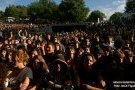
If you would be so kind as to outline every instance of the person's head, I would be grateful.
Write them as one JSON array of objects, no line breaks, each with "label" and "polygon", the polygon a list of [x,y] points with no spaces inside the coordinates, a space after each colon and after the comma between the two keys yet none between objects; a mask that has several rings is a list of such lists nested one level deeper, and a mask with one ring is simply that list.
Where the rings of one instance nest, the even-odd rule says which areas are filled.
[{"label": "person's head", "polygon": [[5,57],[7,53],[7,50],[6,49],[2,49],[1,51],[1,55]]},{"label": "person's head", "polygon": [[39,69],[37,70],[41,69],[45,71],[43,72],[47,74],[48,72],[49,74],[49,70],[48,66],[41,55],[37,55],[33,57],[33,61],[32,62],[33,64],[32,65],[34,70],[37,69],[35,70]]},{"label": "person's head", "polygon": [[4,44],[8,44],[9,43],[8,40],[4,40]]},{"label": "person's head", "polygon": [[85,47],[85,53],[90,53],[90,47],[86,46],[88,47]]},{"label": "person's head", "polygon": [[65,58],[63,54],[56,54],[55,57],[55,59],[53,63],[53,68],[55,72],[62,72],[67,70],[67,64],[65,60]]},{"label": "person's head", "polygon": [[26,61],[27,62],[29,57],[27,53],[21,49],[20,49],[16,51],[14,57],[15,62],[14,60],[15,64],[15,66],[19,68],[20,69],[24,68],[25,66]]},{"label": "person's head", "polygon": [[62,60],[58,59],[54,62],[54,72],[66,72],[68,70],[68,66],[66,62]]},{"label": "person's head", "polygon": [[130,47],[130,41],[128,40],[125,41],[125,46],[128,47]]},{"label": "person's head", "polygon": [[57,63],[54,65],[55,69],[56,72],[60,72],[62,67],[61,68],[61,64],[59,63]]},{"label": "person's head", "polygon": [[37,49],[34,49],[32,52],[32,58],[38,55],[38,53]]},{"label": "person's head", "polygon": [[59,43],[55,43],[55,51],[56,51],[60,50],[60,46]]},{"label": "person's head", "polygon": [[51,40],[51,35],[49,34],[47,34],[47,39],[50,40]]},{"label": "person's head", "polygon": [[75,41],[79,41],[78,37],[75,37]]},{"label": "person's head", "polygon": [[47,53],[53,53],[54,51],[54,44],[52,43],[48,43],[47,48]]},{"label": "person's head", "polygon": [[69,49],[70,50],[70,54],[75,54],[75,48],[71,46]]},{"label": "person's head", "polygon": [[123,63],[124,61],[125,55],[123,51],[119,49],[116,51],[116,56],[117,54],[116,59],[118,63]]},{"label": "person's head", "polygon": [[83,65],[84,69],[88,69],[96,62],[95,57],[91,54],[85,54],[83,58]]},{"label": "person's head", "polygon": [[41,43],[38,39],[35,43],[37,48],[40,48],[41,47]]},{"label": "person's head", "polygon": [[32,44],[32,42],[29,38],[27,41],[28,44]]},{"label": "person's head", "polygon": [[81,55],[84,53],[84,50],[81,48],[80,47],[78,54]]},{"label": "person's head", "polygon": [[34,37],[35,40],[39,39],[38,38],[38,34],[35,34]]},{"label": "person's head", "polygon": [[59,43],[59,38],[60,37],[56,36],[54,38],[54,43]]},{"label": "person's head", "polygon": [[15,43],[16,45],[19,44],[19,40],[15,40]]},{"label": "person's head", "polygon": [[133,60],[134,54],[131,50],[126,50],[125,52],[124,50],[125,58],[128,60]]}]

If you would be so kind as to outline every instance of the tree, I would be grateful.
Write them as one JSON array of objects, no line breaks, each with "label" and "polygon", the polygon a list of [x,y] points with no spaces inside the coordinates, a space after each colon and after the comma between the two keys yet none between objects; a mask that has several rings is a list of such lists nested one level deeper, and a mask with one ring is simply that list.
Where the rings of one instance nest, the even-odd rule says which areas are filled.
[{"label": "tree", "polygon": [[135,0],[127,0],[125,10],[124,16],[123,14],[125,20],[122,21],[124,22],[125,21],[124,25],[125,23],[127,26],[130,25],[134,27],[135,21]]},{"label": "tree", "polygon": [[19,17],[20,18],[24,18],[28,17],[27,7],[25,6],[21,6],[20,5],[16,6],[16,7],[19,14],[18,18]]},{"label": "tree", "polygon": [[122,17],[122,13],[119,12],[115,12],[112,16],[111,15],[109,21],[113,22],[114,23],[118,23],[120,20],[121,15]]},{"label": "tree", "polygon": [[23,18],[27,17],[27,7],[19,5],[17,6],[11,5],[8,7],[6,7],[5,12],[5,16],[10,17]]},{"label": "tree", "polygon": [[85,21],[87,15],[89,11],[89,10],[86,6],[84,0],[62,0],[62,1],[59,6],[59,16],[61,17],[59,17],[62,22],[74,22]]},{"label": "tree", "polygon": [[4,12],[2,11],[0,11],[0,18],[4,17]]},{"label": "tree", "polygon": [[18,12],[16,7],[14,5],[10,5],[12,6],[6,7],[5,12],[5,16],[10,17],[17,17],[18,16]]},{"label": "tree", "polygon": [[124,11],[128,12],[133,13],[131,12],[135,12],[135,0],[127,0],[125,9],[127,9]]},{"label": "tree", "polygon": [[55,14],[58,8],[58,7],[54,1],[53,0],[49,1],[51,0],[39,0],[39,1],[32,3],[28,6],[28,13],[31,18],[29,18],[33,21],[37,21],[37,19],[40,23],[40,21],[43,22],[53,22],[51,21],[55,20],[55,16],[53,16],[57,14]]},{"label": "tree", "polygon": [[91,22],[98,22],[98,17],[99,19],[99,21],[104,21],[102,20],[106,17],[105,14],[98,10],[94,10],[96,11],[92,11],[87,20]]}]

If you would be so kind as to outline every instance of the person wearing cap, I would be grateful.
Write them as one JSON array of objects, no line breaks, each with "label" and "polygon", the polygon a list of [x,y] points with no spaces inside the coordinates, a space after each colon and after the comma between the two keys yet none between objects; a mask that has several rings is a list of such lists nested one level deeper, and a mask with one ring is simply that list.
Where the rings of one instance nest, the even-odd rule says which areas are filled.
[{"label": "person wearing cap", "polygon": [[73,88],[71,78],[71,76],[68,70],[68,66],[66,62],[65,61],[64,56],[62,54],[58,54],[57,57],[53,63],[53,67],[50,71],[50,78],[48,84],[49,88],[52,88],[54,90],[56,89],[61,90],[66,89],[69,88],[67,89],[71,88],[69,89]]}]

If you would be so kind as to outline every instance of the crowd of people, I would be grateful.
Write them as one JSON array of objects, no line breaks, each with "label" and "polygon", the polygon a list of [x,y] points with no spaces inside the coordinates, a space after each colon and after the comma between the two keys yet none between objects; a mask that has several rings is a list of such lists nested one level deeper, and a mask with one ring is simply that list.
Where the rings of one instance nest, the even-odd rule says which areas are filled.
[{"label": "crowd of people", "polygon": [[[121,38],[122,39],[117,39],[115,35],[111,33],[112,34],[104,34],[107,36],[103,36],[103,31],[102,35],[94,28],[93,32],[86,31],[80,30],[75,30],[68,32],[47,33],[44,35],[37,33],[32,35],[27,32],[27,28],[24,30],[18,30],[16,34],[18,37],[17,39],[11,30],[10,35],[6,38],[2,39],[0,43],[0,90],[135,90],[135,59],[134,55],[135,51],[135,42],[133,33],[130,37],[132,38],[125,39]],[[123,84],[124,81],[128,82]],[[122,83],[117,83],[120,82]]]}]

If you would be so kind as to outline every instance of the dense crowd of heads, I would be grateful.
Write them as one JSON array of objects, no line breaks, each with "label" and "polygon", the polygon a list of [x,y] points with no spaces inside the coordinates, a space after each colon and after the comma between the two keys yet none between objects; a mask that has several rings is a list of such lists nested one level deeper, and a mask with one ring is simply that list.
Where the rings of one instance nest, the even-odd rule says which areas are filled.
[{"label": "dense crowd of heads", "polygon": [[[50,88],[53,90],[57,89],[66,90],[103,90],[103,89],[110,90],[123,90],[123,88],[119,87],[116,88],[113,82],[116,81],[134,81],[135,70],[133,69],[135,66],[135,57],[134,59],[135,47],[134,37],[132,33],[131,39],[125,39],[127,40],[117,38],[118,36],[122,38],[121,34],[117,35],[117,34],[103,34],[103,31],[107,33],[103,30],[101,35],[99,30],[104,29],[100,26],[93,26],[95,30],[94,32],[78,30],[67,32],[61,31],[63,32],[51,33],[47,33],[44,35],[36,33],[32,35],[26,31],[29,27],[24,29],[26,30],[22,30],[21,31],[19,27],[17,33],[18,38],[15,38],[11,30],[8,38],[4,39],[0,43],[0,67],[2,68],[0,72],[0,78],[3,78],[8,71],[17,72],[21,73],[22,72],[16,68],[23,69],[20,67],[29,67],[24,71],[29,73],[26,75],[30,78],[30,82],[26,88],[32,90],[39,90],[42,88]],[[126,87],[126,89],[133,89],[130,87]],[[9,83],[8,87],[13,86]],[[13,28],[12,25],[7,28]],[[19,79],[20,83],[24,82]],[[0,79],[0,83],[4,80]],[[3,67],[3,63],[5,66],[7,67]],[[0,87],[4,85],[0,84]],[[14,84],[13,87],[17,87]],[[15,76],[18,77],[23,77],[19,76]],[[22,88],[21,86],[18,88]]]}]

